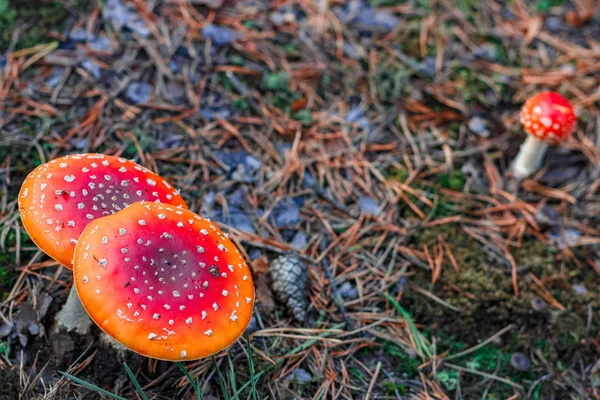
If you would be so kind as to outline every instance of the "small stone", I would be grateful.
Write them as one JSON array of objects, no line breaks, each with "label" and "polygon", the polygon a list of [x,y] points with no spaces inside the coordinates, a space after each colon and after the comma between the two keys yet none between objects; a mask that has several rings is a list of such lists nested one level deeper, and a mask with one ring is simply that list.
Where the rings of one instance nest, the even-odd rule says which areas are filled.
[{"label": "small stone", "polygon": [[150,84],[143,82],[132,82],[128,87],[125,94],[128,99],[135,104],[145,104],[148,100],[152,90],[152,86]]},{"label": "small stone", "polygon": [[[584,170],[579,166],[558,166],[547,171],[539,180],[539,182],[547,186],[556,187],[566,183],[574,181]],[[558,154],[553,155],[560,157],[563,155]],[[548,161],[549,157],[546,158]],[[549,156],[552,157],[552,154]]]},{"label": "small stone", "polygon": [[233,41],[243,36],[241,33],[233,31],[227,28],[217,26],[210,24],[204,26],[201,30],[202,34],[205,38],[210,39],[213,44],[217,46],[222,46],[230,44]]},{"label": "small stone", "polygon": [[587,294],[588,291],[586,287],[582,284],[577,284],[573,286],[573,293],[576,295],[583,295]]},{"label": "small stone", "polygon": [[357,107],[353,107],[346,113],[345,120],[349,122],[355,122],[359,120],[361,118],[366,115],[366,111],[361,107],[359,106],[355,106]]},{"label": "small stone", "polygon": [[103,18],[108,21],[110,21],[117,30],[120,30],[124,27],[130,30],[140,36],[147,37],[151,34],[145,22],[134,10],[134,6],[129,4],[125,4],[120,0],[107,0],[103,9]]},{"label": "small stone", "polygon": [[74,30],[69,33],[68,38],[76,42],[85,42],[92,39],[93,38],[93,34],[88,33],[85,29],[80,28]]},{"label": "small stone", "polygon": [[304,369],[302,368],[296,368],[284,379],[287,381],[296,381],[300,383],[304,383],[308,382],[312,379],[312,375]]},{"label": "small stone", "polygon": [[218,118],[226,120],[233,115],[233,111],[230,105],[226,104],[227,105],[214,106],[206,107],[199,110],[199,114],[206,119],[210,121],[216,120]]},{"label": "small stone", "polygon": [[13,325],[10,325],[6,323],[2,323],[4,324],[0,325],[0,337],[4,337],[8,336],[11,332],[13,328]]},{"label": "small stone", "polygon": [[258,159],[255,157],[250,155],[246,155],[244,159],[244,163],[245,167],[251,170],[255,170],[261,167],[262,166],[262,162]]},{"label": "small stone", "polygon": [[490,43],[486,43],[474,49],[473,55],[478,58],[481,58],[486,59],[492,62],[496,60],[497,56],[497,50],[496,46]]},{"label": "small stone", "polygon": [[298,18],[292,7],[288,5],[282,5],[279,9],[271,13],[269,18],[272,23],[277,26],[281,26],[285,24],[288,24],[296,22]]},{"label": "small stone", "polygon": [[88,41],[88,45],[91,50],[98,52],[110,53],[112,50],[111,40],[108,37],[104,36],[100,36],[89,42]]},{"label": "small stone", "polygon": [[136,13],[131,12],[125,26],[133,32],[140,36],[145,37],[150,37],[150,31],[148,27],[142,17]]},{"label": "small stone", "polygon": [[548,308],[548,304],[545,300],[537,296],[532,299],[530,304],[531,304],[532,309],[537,312],[542,312],[547,310]]},{"label": "small stone", "polygon": [[249,333],[248,334],[256,331],[259,329],[260,329],[256,316],[253,315],[247,327],[246,328],[245,333]]},{"label": "small stone", "polygon": [[377,32],[382,33],[386,33],[394,29],[399,24],[399,19],[391,13],[387,11],[377,11],[366,8],[361,12],[360,12],[352,23],[362,30]]},{"label": "small stone", "polygon": [[91,74],[94,78],[99,79],[102,73],[102,70],[99,64],[95,61],[91,59],[87,59],[81,62],[81,67]]},{"label": "small stone", "polygon": [[364,58],[366,56],[366,52],[364,48],[357,45],[353,45],[353,44],[347,41],[344,41],[343,46],[343,51],[346,56],[355,60]]},{"label": "small stone", "polygon": [[549,234],[549,244],[559,249],[563,249],[567,247],[571,247],[576,245],[581,235],[581,232],[575,229],[568,229],[564,234],[559,231],[555,231]]},{"label": "small stone", "polygon": [[299,222],[300,213],[300,209],[296,203],[291,199],[289,198],[279,202],[273,209],[271,213],[272,218],[276,227],[284,227],[294,225]]},{"label": "small stone", "polygon": [[241,209],[247,201],[248,195],[247,191],[240,187],[233,192],[228,194],[221,192],[218,195],[222,197],[227,198],[230,205],[235,208]]},{"label": "small stone", "polygon": [[306,234],[307,233],[301,232],[303,231],[298,231],[293,237],[290,243],[295,247],[298,249],[303,249],[306,247],[308,238]]},{"label": "small stone", "polygon": [[562,27],[563,26],[563,22],[561,18],[557,17],[550,17],[545,20],[545,24],[548,29],[549,30],[553,32],[559,31]]},{"label": "small stone", "polygon": [[40,328],[38,324],[34,322],[33,322],[28,325],[28,330],[31,335],[36,336],[40,334]]},{"label": "small stone", "polygon": [[214,214],[214,218],[217,222],[225,224],[230,226],[238,230],[254,234],[256,234],[256,230],[251,220],[242,210],[238,209],[231,208],[227,216],[220,210],[216,210]]},{"label": "small stone", "polygon": [[510,361],[512,367],[520,371],[527,371],[530,367],[530,361],[527,355],[526,354],[517,352],[517,353],[512,354]]},{"label": "small stone", "polygon": [[186,103],[187,99],[184,85],[176,82],[169,82],[163,90],[163,94],[168,100],[171,104],[176,105],[181,105]]},{"label": "small stone", "polygon": [[381,205],[371,198],[366,196],[359,198],[359,207],[361,211],[371,215],[377,215],[379,211],[380,206]]},{"label": "small stone", "polygon": [[344,282],[339,288],[338,290],[341,296],[345,299],[354,299],[358,298],[359,294],[358,289],[354,287],[353,286],[350,282]]},{"label": "small stone", "polygon": [[536,209],[535,219],[539,224],[551,226],[556,226],[560,223],[561,219],[560,215],[558,211],[555,207],[548,206],[542,206]]},{"label": "small stone", "polygon": [[486,138],[489,137],[490,133],[487,127],[487,121],[484,119],[480,117],[474,117],[469,120],[468,125],[469,130],[470,130],[474,133]]},{"label": "small stone", "polygon": [[125,6],[121,0],[107,0],[104,5],[103,12],[103,18],[111,22],[114,26],[116,28],[120,30],[127,22],[129,18],[129,9]]},{"label": "small stone", "polygon": [[262,253],[260,249],[254,248],[249,252],[249,256],[250,260],[255,260],[261,257],[262,257]]},{"label": "small stone", "polygon": [[57,86],[63,78],[64,73],[66,69],[63,67],[53,67],[50,73],[50,75],[47,81],[46,82],[46,86],[49,88],[53,88]]},{"label": "small stone", "polygon": [[214,151],[214,156],[228,168],[233,169],[244,162],[248,154],[243,151],[234,151],[230,152],[222,151]]}]

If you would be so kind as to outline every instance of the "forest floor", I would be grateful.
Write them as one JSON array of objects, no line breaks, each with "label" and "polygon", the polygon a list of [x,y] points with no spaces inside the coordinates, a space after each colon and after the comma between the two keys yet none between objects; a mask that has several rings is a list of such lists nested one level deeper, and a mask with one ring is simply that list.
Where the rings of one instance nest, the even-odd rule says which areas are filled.
[{"label": "forest floor", "polygon": [[[52,2],[0,0],[0,399],[84,399],[100,397],[57,372],[64,371],[127,399],[141,398],[123,368],[126,361],[149,399],[194,399],[193,388],[174,364],[115,349],[103,341],[98,328],[84,336],[57,330],[53,319],[66,300],[72,274],[36,248],[20,223],[16,196],[26,175],[39,164],[67,153],[98,152],[130,158],[163,175],[178,188],[192,210],[219,222],[249,259],[257,292],[255,315],[246,336],[214,358],[185,364],[191,376],[198,378],[204,399],[600,399],[600,151],[600,89],[600,17],[592,1],[371,0],[367,1],[229,1],[225,0]],[[574,102],[579,125],[570,142],[550,148],[541,171],[521,182],[510,175],[509,166],[526,136],[519,123],[519,109],[529,96],[543,90],[556,90]],[[275,258],[288,253],[299,254],[308,262],[307,317],[299,322],[272,292],[268,269]]]}]

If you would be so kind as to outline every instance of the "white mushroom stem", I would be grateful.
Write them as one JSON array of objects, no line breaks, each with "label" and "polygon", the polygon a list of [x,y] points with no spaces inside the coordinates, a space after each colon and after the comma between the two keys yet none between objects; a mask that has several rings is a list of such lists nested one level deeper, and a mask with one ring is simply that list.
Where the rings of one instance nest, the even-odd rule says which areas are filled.
[{"label": "white mushroom stem", "polygon": [[522,145],[521,144],[520,150],[513,163],[512,170],[514,176],[520,179],[527,177],[539,169],[547,149],[548,144],[545,142],[530,134]]},{"label": "white mushroom stem", "polygon": [[66,303],[57,315],[56,319],[60,328],[64,328],[69,332],[73,330],[82,335],[86,334],[89,330],[92,322],[89,316],[85,310],[79,298],[74,283],[69,293]]}]

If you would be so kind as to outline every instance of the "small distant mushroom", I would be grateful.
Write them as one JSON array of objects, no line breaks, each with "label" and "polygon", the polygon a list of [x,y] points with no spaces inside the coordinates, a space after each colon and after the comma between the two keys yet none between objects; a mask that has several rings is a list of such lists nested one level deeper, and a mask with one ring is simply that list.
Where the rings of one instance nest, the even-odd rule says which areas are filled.
[{"label": "small distant mushroom", "polygon": [[566,140],[574,131],[576,124],[576,117],[572,106],[569,101],[559,94],[554,92],[542,92],[532,97],[526,102],[521,111],[521,121],[525,130],[529,135],[521,147],[512,167],[512,171],[515,177],[520,178],[526,177],[538,170],[544,157],[548,144],[557,144]]},{"label": "small distant mushroom", "polygon": [[[62,157],[43,164],[30,173],[23,183],[18,199],[20,213],[24,227],[35,244],[48,255],[70,269],[74,250],[81,233],[90,222],[99,217],[110,215],[124,209],[130,204],[143,200],[156,201],[187,209],[185,202],[175,189],[165,180],[158,175],[132,161],[123,158],[99,154],[82,154]],[[72,289],[64,307],[57,316],[58,322],[69,330],[76,330],[83,334],[90,323],[78,300],[75,290]]]},{"label": "small distant mushroom", "polygon": [[254,289],[249,269],[238,249],[215,225],[190,211],[162,204],[140,202],[132,205],[117,214],[97,219],[86,227],[75,248],[74,261],[74,279],[81,302],[92,319],[103,331],[128,348],[140,354],[153,358],[167,360],[193,360],[211,355],[231,345],[245,330],[251,319],[254,302]]}]

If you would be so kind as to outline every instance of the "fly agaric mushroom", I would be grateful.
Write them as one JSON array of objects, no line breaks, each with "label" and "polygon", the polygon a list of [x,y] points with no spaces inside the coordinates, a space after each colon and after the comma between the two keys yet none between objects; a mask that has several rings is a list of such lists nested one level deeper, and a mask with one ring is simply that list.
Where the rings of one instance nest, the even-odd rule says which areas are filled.
[{"label": "fly agaric mushroom", "polygon": [[[23,183],[18,199],[23,225],[34,243],[48,255],[70,269],[76,243],[82,231],[94,219],[120,211],[130,204],[143,200],[159,201],[183,208],[187,208],[183,199],[171,185],[158,175],[131,161],[122,158],[100,154],[67,155],[43,164],[30,173]],[[81,333],[85,332],[90,323],[78,300],[75,290],[72,289],[64,307],[57,316],[58,322],[69,330],[76,330]]]},{"label": "fly agaric mushroom", "polygon": [[521,147],[512,167],[513,174],[518,178],[523,178],[535,172],[540,166],[546,151],[548,144],[555,144],[565,141],[574,131],[576,124],[576,117],[572,106],[569,101],[559,94],[554,92],[543,92],[529,99],[522,108],[520,117],[525,130],[529,135]]},{"label": "fly agaric mushroom", "polygon": [[24,226],[34,243],[51,257],[70,269],[75,245],[79,236],[88,223],[97,218],[118,212],[130,204],[144,200],[157,201],[187,208],[183,199],[171,185],[158,175],[132,161],[117,157],[100,154],[68,155],[67,156],[53,160],[38,167],[28,175],[23,184],[19,196],[19,207]]},{"label": "fly agaric mushroom", "polygon": [[135,352],[153,358],[167,360],[192,360],[209,356],[231,345],[244,331],[250,321],[254,302],[254,290],[249,269],[236,246],[212,223],[189,211],[162,204],[139,202],[114,215],[97,219],[87,226],[77,243],[74,256],[74,280],[81,302],[92,319],[104,332]]}]

